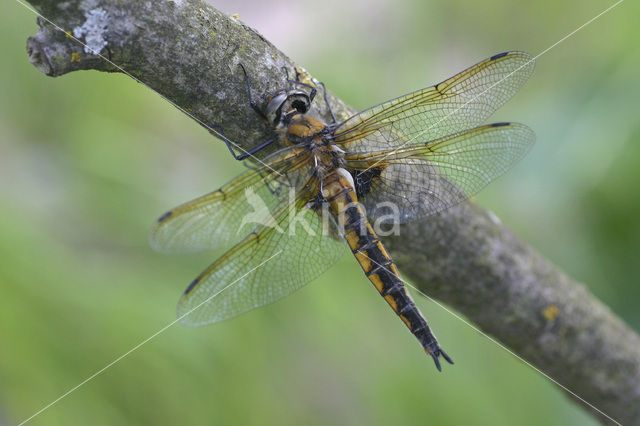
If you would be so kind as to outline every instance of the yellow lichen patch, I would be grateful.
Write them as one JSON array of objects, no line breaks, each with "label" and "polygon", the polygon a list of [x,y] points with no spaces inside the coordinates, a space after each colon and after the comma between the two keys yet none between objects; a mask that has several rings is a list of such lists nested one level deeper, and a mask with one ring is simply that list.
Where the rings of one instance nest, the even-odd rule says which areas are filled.
[{"label": "yellow lichen patch", "polygon": [[549,320],[547,321],[551,321],[553,320],[557,317],[559,313],[559,309],[558,307],[554,305],[550,305],[541,312],[545,319]]},{"label": "yellow lichen patch", "polygon": [[72,52],[70,61],[73,62],[81,62],[82,59],[80,54],[76,52]]}]

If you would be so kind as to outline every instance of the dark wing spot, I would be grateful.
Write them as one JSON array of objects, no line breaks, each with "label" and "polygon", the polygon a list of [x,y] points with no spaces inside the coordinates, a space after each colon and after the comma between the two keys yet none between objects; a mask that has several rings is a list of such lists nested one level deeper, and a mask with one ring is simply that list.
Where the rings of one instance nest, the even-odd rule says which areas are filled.
[{"label": "dark wing spot", "polygon": [[504,52],[495,55],[490,58],[490,60],[495,60],[505,56],[510,52]]},{"label": "dark wing spot", "polygon": [[375,167],[363,171],[355,170],[350,171],[354,181],[356,192],[357,197],[360,198],[366,195],[370,192],[372,183],[383,173],[384,167]]},{"label": "dark wing spot", "polygon": [[496,123],[492,123],[491,126],[494,127],[501,127],[510,125],[512,123],[506,122],[500,122]]},{"label": "dark wing spot", "polygon": [[192,281],[189,285],[184,292],[185,295],[189,293],[199,281],[200,279],[200,277],[198,277]]},{"label": "dark wing spot", "polygon": [[157,219],[157,222],[162,222],[169,218],[172,214],[172,211],[168,211]]}]

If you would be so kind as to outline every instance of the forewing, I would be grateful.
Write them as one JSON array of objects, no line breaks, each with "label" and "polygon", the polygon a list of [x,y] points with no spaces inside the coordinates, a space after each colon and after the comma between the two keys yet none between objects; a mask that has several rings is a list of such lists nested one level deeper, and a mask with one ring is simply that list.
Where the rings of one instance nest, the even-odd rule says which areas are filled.
[{"label": "forewing", "polygon": [[474,195],[490,182],[503,174],[526,154],[535,141],[535,133],[525,125],[517,123],[497,123],[468,130],[423,144],[413,144],[393,150],[384,150],[363,154],[348,154],[346,158],[348,168],[352,171],[361,202],[371,220],[385,217],[385,222],[397,217],[401,223],[424,217],[444,210]]},{"label": "forewing", "polygon": [[289,191],[305,183],[311,166],[308,151],[300,149],[287,149],[267,157],[263,163],[244,172],[218,190],[177,207],[161,216],[156,222],[150,234],[150,244],[157,251],[171,253],[182,253],[195,252],[230,246],[253,230],[257,223],[261,223],[269,217],[271,211],[288,201]]},{"label": "forewing", "polygon": [[[274,212],[273,220],[258,228],[209,267],[188,287],[178,305],[178,315],[182,323],[193,326],[205,325],[228,319],[255,308],[272,303],[300,288],[330,267],[344,252],[345,243],[327,236],[329,223],[323,224],[322,217],[316,211],[305,208],[313,193],[303,193],[295,202]],[[317,191],[319,183],[307,186]]]},{"label": "forewing", "polygon": [[514,51],[495,55],[434,86],[417,91],[386,102],[358,113],[339,125],[335,132],[335,142],[351,153],[376,151],[413,142],[434,140],[482,124],[496,110],[515,94],[533,72],[534,60],[528,53]]}]

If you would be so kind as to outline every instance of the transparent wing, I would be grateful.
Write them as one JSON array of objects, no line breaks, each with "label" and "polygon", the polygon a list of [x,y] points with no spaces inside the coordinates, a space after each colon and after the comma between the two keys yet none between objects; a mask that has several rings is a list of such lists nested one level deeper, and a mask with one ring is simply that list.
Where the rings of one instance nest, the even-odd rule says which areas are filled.
[{"label": "transparent wing", "polygon": [[303,164],[308,163],[309,155],[306,150],[294,148],[280,151],[266,158],[264,163],[246,171],[218,190],[177,207],[161,216],[152,229],[149,240],[152,247],[157,251],[171,253],[184,253],[201,251],[224,247],[229,247],[231,243],[236,242],[253,230],[257,223],[263,223],[274,209],[282,203],[287,202],[289,191],[306,182],[310,165],[305,168]]},{"label": "transparent wing", "polygon": [[[184,324],[194,326],[205,325],[228,319],[255,308],[272,303],[300,288],[330,267],[344,252],[345,244],[328,236],[328,226],[334,225],[325,224],[318,213],[305,207],[311,194],[303,194],[292,204],[281,208],[274,212],[273,221],[259,227],[242,241],[217,260],[188,287],[178,305],[178,316]],[[317,182],[311,186],[318,190]]]},{"label": "transparent wing", "polygon": [[525,125],[517,123],[497,123],[468,130],[429,142],[363,154],[348,154],[346,158],[348,168],[352,171],[361,202],[365,207],[370,220],[397,217],[401,223],[424,217],[444,210],[474,195],[490,182],[501,175],[526,154],[535,141],[535,133]]},{"label": "transparent wing", "polygon": [[499,54],[485,60],[438,84],[391,100],[358,113],[339,125],[335,132],[335,141],[349,152],[359,152],[376,151],[418,140],[423,141],[434,140],[482,124],[496,110],[515,94],[533,72],[534,60],[528,53],[512,51]]}]

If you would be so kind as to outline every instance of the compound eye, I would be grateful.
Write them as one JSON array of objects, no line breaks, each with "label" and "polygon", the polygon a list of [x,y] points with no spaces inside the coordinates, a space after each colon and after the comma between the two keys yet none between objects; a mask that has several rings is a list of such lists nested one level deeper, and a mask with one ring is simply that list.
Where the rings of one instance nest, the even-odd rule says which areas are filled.
[{"label": "compound eye", "polygon": [[267,105],[265,111],[267,120],[275,126],[280,122],[282,109],[284,104],[288,98],[288,94],[285,90],[281,90],[274,95],[270,100]]},{"label": "compound eye", "polygon": [[276,116],[282,106],[288,97],[288,93],[285,91],[280,91],[274,95],[271,99],[267,105],[266,110],[266,115],[270,118]]},{"label": "compound eye", "polygon": [[292,101],[292,106],[297,112],[301,114],[305,114],[309,109],[310,105],[310,102],[308,96],[304,95],[299,95],[299,98]]},{"label": "compound eye", "polygon": [[274,95],[269,101],[265,110],[267,119],[275,126],[282,124],[282,120],[285,118],[289,119],[296,114],[304,114],[310,109],[310,98],[306,93],[295,90],[287,91],[281,90]]}]

